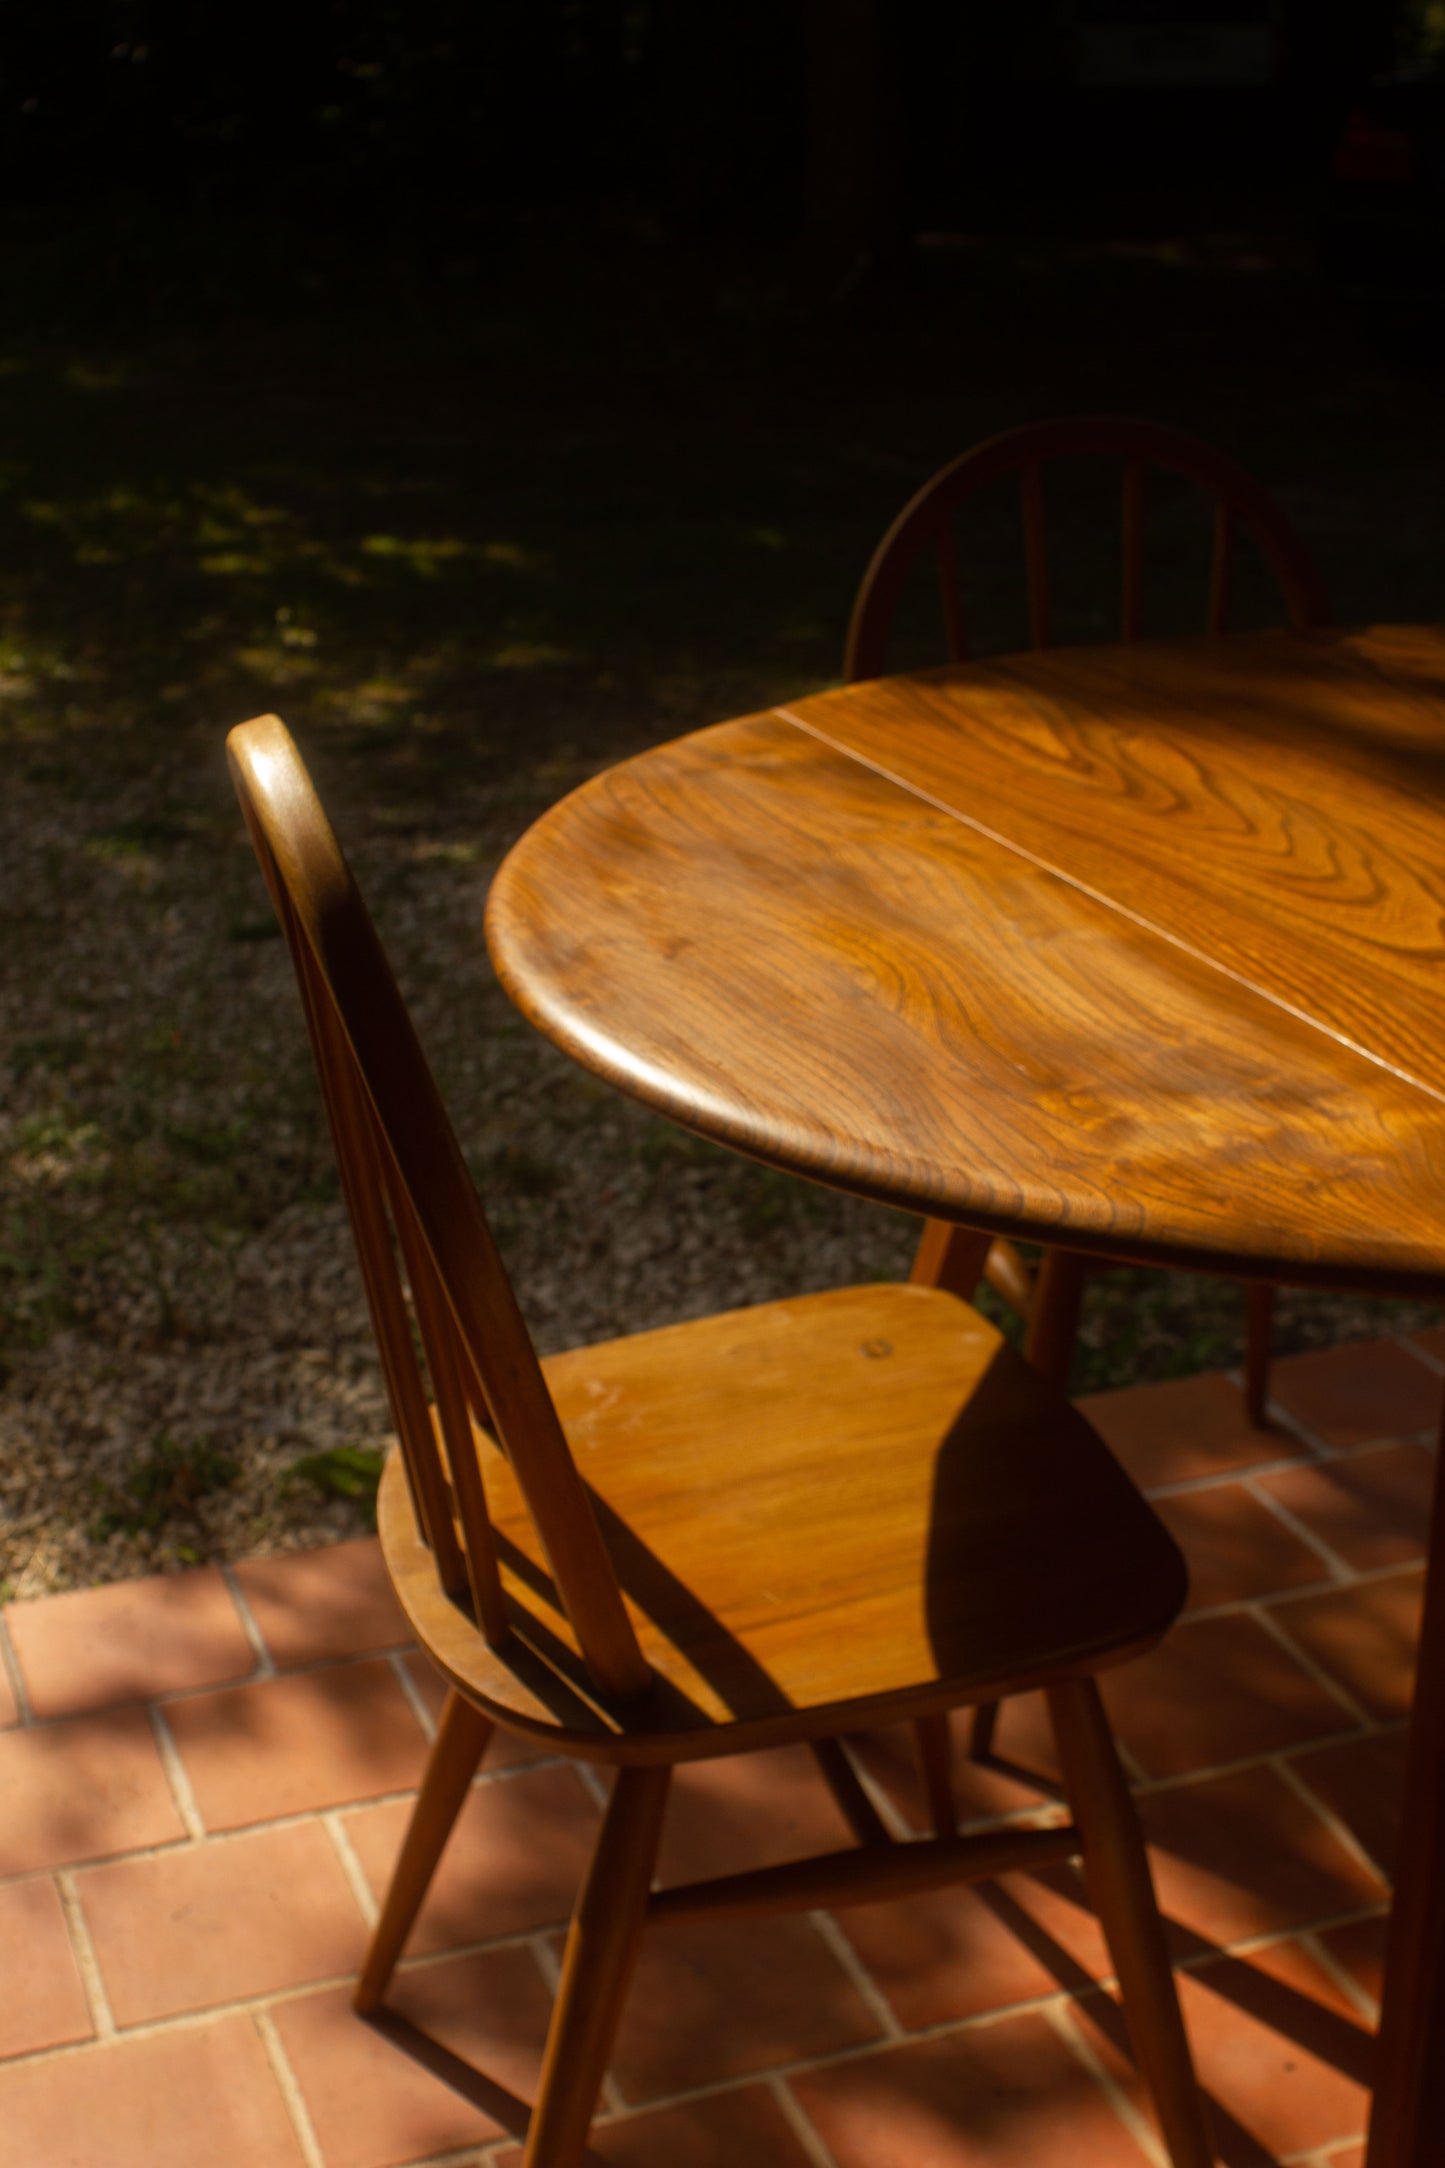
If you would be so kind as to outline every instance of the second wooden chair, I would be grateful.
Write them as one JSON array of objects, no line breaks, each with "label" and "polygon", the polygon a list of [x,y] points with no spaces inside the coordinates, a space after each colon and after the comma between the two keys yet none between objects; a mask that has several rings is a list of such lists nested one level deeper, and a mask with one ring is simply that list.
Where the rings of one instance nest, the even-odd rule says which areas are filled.
[{"label": "second wooden chair", "polygon": [[[1055,643],[1055,592],[1049,557],[1045,468],[1060,462],[1107,461],[1119,471],[1119,638],[1130,642],[1144,632],[1147,479],[1151,470],[1191,484],[1214,509],[1204,629],[1213,634],[1227,630],[1241,534],[1251,540],[1274,579],[1290,625],[1303,628],[1331,621],[1323,584],[1305,547],[1269,494],[1239,465],[1188,434],[1156,424],[1111,416],[1086,416],[1014,428],[967,451],[935,474],[906,505],[881,540],[858,590],[848,631],[843,672],[846,683],[883,674],[900,597],[919,560],[933,559],[946,657],[955,663],[970,660],[967,604],[961,588],[956,526],[960,512],[996,483],[1018,482],[1030,643],[1039,650]],[[925,1227],[914,1267],[914,1280],[971,1294],[980,1273],[1027,1321],[1027,1352],[1046,1376],[1066,1384],[1088,1260],[1073,1252],[1050,1250],[1035,1276],[1008,1242],[982,1243],[965,1231],[932,1222]],[[1265,1281],[1248,1286],[1245,1374],[1247,1411],[1257,1426],[1266,1419],[1274,1289]]]}]

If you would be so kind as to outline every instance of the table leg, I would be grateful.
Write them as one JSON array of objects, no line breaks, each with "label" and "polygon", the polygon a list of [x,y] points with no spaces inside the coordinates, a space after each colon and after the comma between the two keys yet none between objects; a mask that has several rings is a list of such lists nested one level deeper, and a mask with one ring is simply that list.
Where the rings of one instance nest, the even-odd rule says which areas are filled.
[{"label": "table leg", "polygon": [[1024,1351],[1032,1365],[1051,1383],[1066,1391],[1076,1338],[1085,1278],[1090,1260],[1076,1252],[1050,1247],[1041,1260],[1029,1315]]},{"label": "table leg", "polygon": [[1428,1559],[1424,1614],[1410,1726],[1402,1837],[1387,1944],[1385,1980],[1366,2168],[1438,2168],[1445,2129],[1445,1516],[1437,1486]]}]

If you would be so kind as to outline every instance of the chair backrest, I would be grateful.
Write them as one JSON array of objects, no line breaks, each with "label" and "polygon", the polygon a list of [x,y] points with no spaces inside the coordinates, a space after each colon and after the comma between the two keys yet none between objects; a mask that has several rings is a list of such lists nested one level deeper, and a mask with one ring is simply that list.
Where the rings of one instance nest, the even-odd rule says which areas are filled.
[{"label": "chair backrest", "polygon": [[1035,649],[1052,644],[1043,469],[1048,462],[1079,456],[1118,459],[1121,463],[1121,638],[1138,638],[1142,611],[1146,472],[1155,467],[1197,485],[1215,504],[1206,631],[1226,630],[1238,531],[1251,535],[1278,582],[1291,625],[1302,628],[1329,622],[1330,613],[1321,579],[1306,549],[1268,493],[1241,467],[1192,436],[1160,425],[1123,418],[1091,416],[1015,428],[978,445],[939,471],[914,497],[889,528],[864,575],[850,620],[843,673],[846,683],[880,675],[899,594],[914,563],[929,549],[936,559],[949,660],[963,662],[970,655],[951,521],[960,503],[999,479],[1017,475],[1020,486],[1030,633]]},{"label": "chair backrest", "polygon": [[488,1432],[508,1457],[580,1652],[600,1693],[618,1699],[645,1690],[650,1680],[611,1562],[461,1151],[371,920],[303,763],[283,723],[269,715],[237,726],[228,737],[228,757],[245,817],[295,968],[356,1242],[392,1414],[419,1524],[447,1594],[471,1608],[487,1642],[501,1647],[510,1631],[473,1424]]}]

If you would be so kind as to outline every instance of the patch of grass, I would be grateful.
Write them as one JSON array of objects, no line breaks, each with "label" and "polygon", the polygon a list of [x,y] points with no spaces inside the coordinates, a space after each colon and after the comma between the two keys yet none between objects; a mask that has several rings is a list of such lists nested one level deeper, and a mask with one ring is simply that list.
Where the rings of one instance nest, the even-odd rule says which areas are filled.
[{"label": "patch of grass", "polygon": [[132,1535],[155,1533],[176,1519],[194,1520],[202,1501],[233,1483],[240,1471],[237,1462],[204,1438],[184,1443],[162,1433],[151,1440],[119,1488],[113,1492],[91,1524],[91,1535],[99,1542],[116,1533]]},{"label": "patch of grass", "polygon": [[379,1448],[345,1446],[297,1459],[287,1472],[287,1481],[307,1484],[328,1496],[374,1505],[386,1456]]}]

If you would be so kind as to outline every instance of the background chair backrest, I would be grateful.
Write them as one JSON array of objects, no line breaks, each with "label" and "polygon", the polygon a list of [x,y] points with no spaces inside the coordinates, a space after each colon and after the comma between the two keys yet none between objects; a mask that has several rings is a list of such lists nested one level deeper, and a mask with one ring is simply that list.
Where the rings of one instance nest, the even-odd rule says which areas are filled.
[{"label": "background chair backrest", "polygon": [[900,593],[915,563],[930,550],[935,558],[949,660],[966,661],[970,645],[955,544],[954,515],[965,501],[1003,478],[1018,477],[1021,506],[1030,639],[1036,649],[1052,645],[1053,627],[1044,469],[1050,462],[1078,457],[1117,459],[1123,466],[1119,502],[1121,579],[1118,636],[1128,641],[1139,635],[1142,621],[1147,472],[1155,468],[1197,486],[1215,505],[1205,630],[1227,629],[1239,531],[1251,536],[1280,589],[1289,621],[1296,628],[1328,623],[1330,614],[1321,579],[1306,549],[1268,493],[1241,467],[1193,437],[1160,425],[1114,417],[1081,417],[1013,429],[978,445],[939,471],[900,513],[876,550],[856,598],[845,649],[844,678],[849,682],[882,674]]},{"label": "background chair backrest", "polygon": [[472,1424],[489,1431],[511,1462],[564,1610],[595,1685],[606,1696],[624,1699],[650,1682],[612,1565],[470,1176],[374,927],[294,743],[278,718],[262,716],[231,731],[227,749],[243,811],[296,971],[366,1288],[389,1400],[419,1524],[447,1594],[472,1606],[485,1639],[499,1647],[510,1631]]}]

